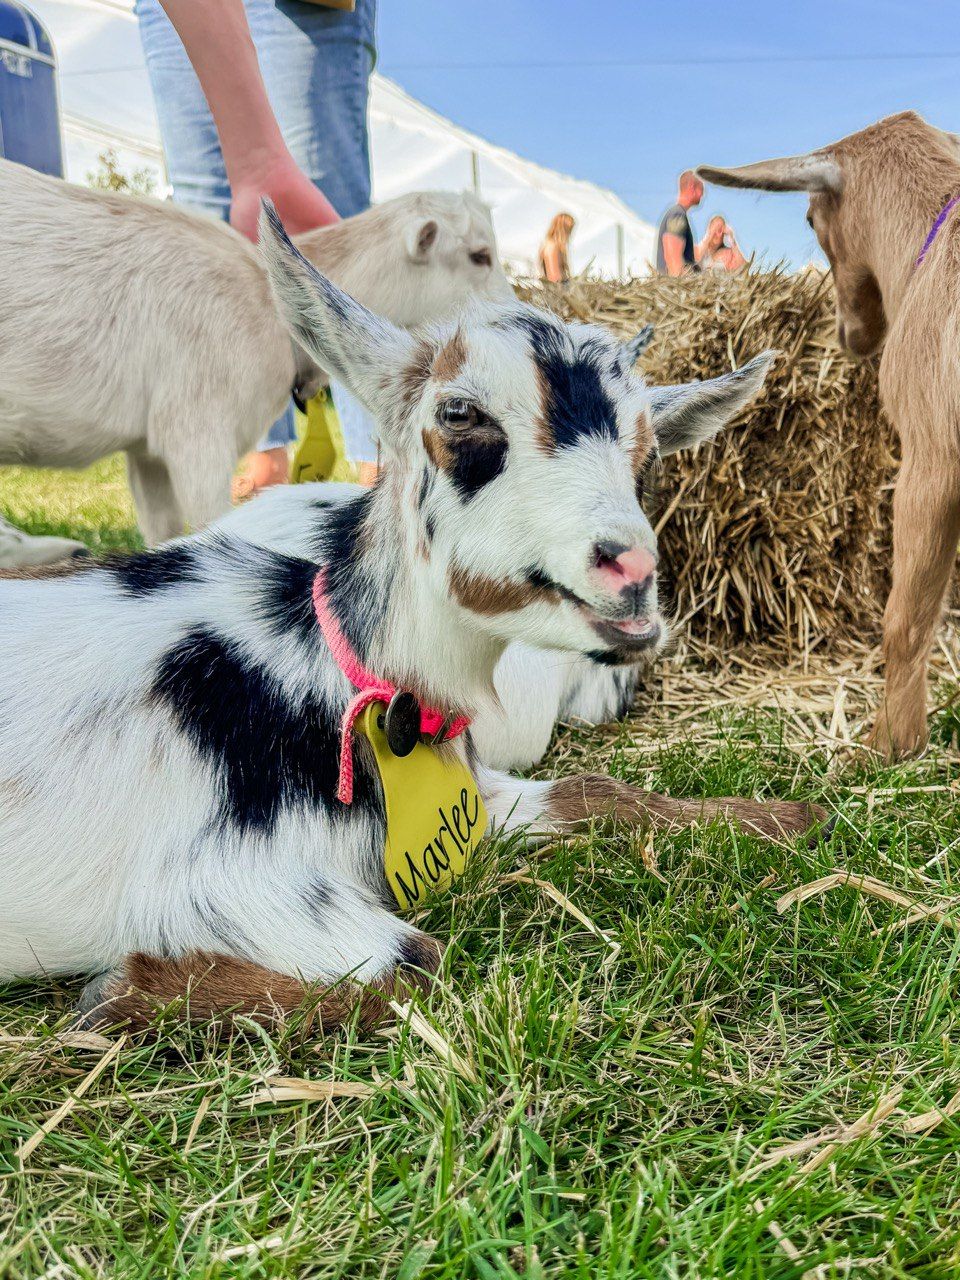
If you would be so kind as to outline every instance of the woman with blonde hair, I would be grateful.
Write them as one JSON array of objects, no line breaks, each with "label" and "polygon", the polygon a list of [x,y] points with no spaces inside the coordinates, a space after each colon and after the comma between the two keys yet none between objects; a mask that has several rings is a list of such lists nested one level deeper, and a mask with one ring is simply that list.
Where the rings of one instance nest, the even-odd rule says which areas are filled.
[{"label": "woman with blonde hair", "polygon": [[568,254],[569,238],[575,225],[575,220],[572,215],[566,212],[559,212],[552,219],[538,253],[539,270],[541,278],[545,281],[559,283],[569,280],[571,275]]},{"label": "woman with blonde hair", "polygon": [[704,238],[696,248],[696,258],[702,271],[717,270],[730,272],[737,271],[747,263],[737,243],[734,231],[722,215],[716,214],[710,219]]}]

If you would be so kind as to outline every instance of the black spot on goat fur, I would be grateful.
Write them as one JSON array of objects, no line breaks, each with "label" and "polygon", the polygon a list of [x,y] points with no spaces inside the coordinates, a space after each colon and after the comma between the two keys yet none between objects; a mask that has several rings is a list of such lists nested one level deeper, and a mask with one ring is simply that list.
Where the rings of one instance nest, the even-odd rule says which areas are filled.
[{"label": "black spot on goat fur", "polygon": [[605,666],[621,666],[624,660],[616,650],[595,650],[587,652],[586,656],[593,662],[598,665]]},{"label": "black spot on goat fur", "polygon": [[544,410],[546,433],[557,449],[575,447],[584,437],[601,437],[616,441],[618,432],[615,408],[601,381],[601,365],[608,359],[599,343],[588,341],[576,350],[565,330],[531,313],[522,313],[512,321],[525,330],[529,338],[536,364],[546,391]]},{"label": "black spot on goat fur", "polygon": [[329,882],[323,876],[317,875],[312,878],[303,895],[308,912],[315,921],[322,921],[334,898],[334,892]]},{"label": "black spot on goat fur", "polygon": [[411,968],[432,973],[436,971],[438,963],[438,951],[436,943],[425,935],[412,934],[404,937],[400,943],[396,958],[397,968]]},{"label": "black spot on goat fur", "polygon": [[259,614],[279,636],[296,638],[304,644],[315,647],[321,642],[312,600],[313,585],[318,569],[317,565],[309,561],[280,556],[274,553],[264,559],[264,566],[258,577],[258,591],[257,608]]},{"label": "black spot on goat fur", "polygon": [[468,434],[462,439],[452,443],[453,463],[449,475],[461,499],[467,501],[503,471],[506,465],[508,448],[507,438],[500,428],[490,431],[480,431]]},{"label": "black spot on goat fur", "polygon": [[172,545],[154,550],[137,553],[127,557],[112,559],[104,563],[104,568],[113,575],[125,596],[141,597],[158,591],[199,580],[196,548],[184,545]]},{"label": "black spot on goat fur", "polygon": [[246,833],[271,834],[282,812],[302,806],[327,809],[333,817],[347,820],[352,812],[382,819],[380,791],[361,753],[355,753],[354,805],[349,809],[336,799],[339,756],[339,717],[342,710],[314,697],[309,690],[297,690],[294,702],[269,672],[243,655],[239,648],[204,628],[196,629],[167,651],[158,663],[151,690],[152,701],[166,708],[174,723],[218,777],[218,822]]},{"label": "black spot on goat fur", "polygon": [[332,610],[344,634],[361,662],[365,659],[370,633],[382,622],[386,599],[383,581],[375,581],[371,574],[377,570],[376,558],[365,557],[364,540],[376,535],[377,531],[366,528],[373,490],[361,490],[357,496],[333,505],[321,529],[317,529],[316,544],[318,558],[325,568],[327,593]]}]

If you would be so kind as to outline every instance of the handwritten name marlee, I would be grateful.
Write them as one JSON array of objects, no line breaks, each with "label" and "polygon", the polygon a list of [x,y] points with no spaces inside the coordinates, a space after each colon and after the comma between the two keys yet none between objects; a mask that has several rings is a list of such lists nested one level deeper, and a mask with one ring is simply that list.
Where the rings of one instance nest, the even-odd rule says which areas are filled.
[{"label": "handwritten name marlee", "polygon": [[416,904],[429,889],[462,873],[468,855],[472,850],[476,838],[473,833],[480,816],[480,801],[477,792],[471,794],[466,787],[460,790],[460,803],[449,805],[449,814],[443,806],[438,806],[436,812],[438,825],[435,833],[424,849],[415,855],[406,849],[401,859],[404,869],[393,871],[399,898],[404,897],[408,906]]}]

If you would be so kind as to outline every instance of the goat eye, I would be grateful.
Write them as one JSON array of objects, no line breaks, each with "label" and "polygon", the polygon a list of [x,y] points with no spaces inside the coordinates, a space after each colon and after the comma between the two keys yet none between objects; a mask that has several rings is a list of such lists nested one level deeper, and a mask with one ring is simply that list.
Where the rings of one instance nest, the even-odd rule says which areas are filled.
[{"label": "goat eye", "polygon": [[492,266],[492,257],[489,249],[480,249],[469,254],[470,261],[479,266],[488,267]]},{"label": "goat eye", "polygon": [[439,422],[446,426],[461,427],[476,423],[480,415],[476,407],[464,399],[456,398],[447,401],[440,406],[437,414]]},{"label": "goat eye", "polygon": [[813,218],[812,214],[808,212],[806,216],[806,220],[811,229],[814,227]]}]

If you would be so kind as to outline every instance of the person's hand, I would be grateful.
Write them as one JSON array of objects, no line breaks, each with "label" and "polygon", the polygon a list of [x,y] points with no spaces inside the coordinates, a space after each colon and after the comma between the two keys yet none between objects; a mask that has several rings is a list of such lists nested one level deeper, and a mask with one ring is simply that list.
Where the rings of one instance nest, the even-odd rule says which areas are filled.
[{"label": "person's hand", "polygon": [[298,167],[291,157],[283,157],[264,170],[251,169],[235,182],[230,212],[230,224],[253,242],[257,241],[261,197],[266,196],[272,200],[288,232],[296,234],[339,221],[339,217],[331,204]]}]

